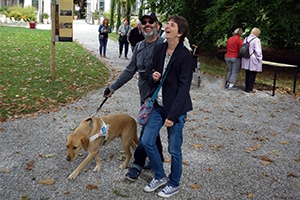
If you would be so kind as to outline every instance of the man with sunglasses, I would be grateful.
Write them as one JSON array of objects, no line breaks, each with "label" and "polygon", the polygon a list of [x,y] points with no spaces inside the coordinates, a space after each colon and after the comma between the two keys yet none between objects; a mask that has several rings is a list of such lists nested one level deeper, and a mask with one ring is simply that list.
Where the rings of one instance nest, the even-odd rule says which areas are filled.
[{"label": "man with sunglasses", "polygon": [[[141,105],[147,97],[149,97],[152,93],[152,88],[147,85],[147,81],[146,68],[151,64],[154,53],[154,49],[156,45],[164,42],[164,39],[159,36],[158,32],[159,28],[159,24],[156,15],[153,13],[143,15],[140,19],[142,26],[142,32],[145,38],[144,40],[136,44],[131,60],[129,64],[123,71],[113,84],[104,90],[104,96],[111,97],[112,94],[130,80],[131,80],[135,73],[138,72],[139,76],[138,83],[139,88]],[[147,155],[142,145],[138,144],[134,154],[134,161],[131,167],[126,175],[125,175],[128,180],[134,181],[138,178],[145,164],[146,159]],[[162,160],[163,160],[162,147],[161,142],[159,134],[156,140],[156,144],[160,154]],[[144,128],[142,127],[140,138],[142,136]]]}]

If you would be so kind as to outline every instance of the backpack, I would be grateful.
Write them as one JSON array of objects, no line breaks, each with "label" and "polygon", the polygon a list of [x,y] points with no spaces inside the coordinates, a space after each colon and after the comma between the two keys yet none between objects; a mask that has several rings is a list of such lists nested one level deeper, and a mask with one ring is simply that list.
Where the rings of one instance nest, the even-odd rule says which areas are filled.
[{"label": "backpack", "polygon": [[253,51],[251,55],[249,53],[249,45],[252,40],[256,38],[255,37],[253,38],[248,42],[247,39],[249,38],[246,38],[246,42],[242,44],[242,45],[239,51],[238,56],[244,58],[250,58],[250,57],[253,53]]}]

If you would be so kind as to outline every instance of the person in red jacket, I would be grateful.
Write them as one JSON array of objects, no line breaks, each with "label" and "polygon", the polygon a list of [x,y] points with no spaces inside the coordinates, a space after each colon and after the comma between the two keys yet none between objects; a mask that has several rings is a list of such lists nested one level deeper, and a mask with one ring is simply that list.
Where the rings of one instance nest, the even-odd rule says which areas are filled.
[{"label": "person in red jacket", "polygon": [[227,52],[225,58],[225,60],[227,64],[227,71],[225,87],[229,89],[230,90],[235,90],[237,89],[234,85],[237,78],[238,74],[240,70],[241,62],[241,60],[238,55],[240,49],[243,43],[243,41],[240,37],[242,36],[243,32],[244,31],[240,28],[237,28],[234,32],[234,36],[230,37],[227,41],[226,48],[227,48]]}]

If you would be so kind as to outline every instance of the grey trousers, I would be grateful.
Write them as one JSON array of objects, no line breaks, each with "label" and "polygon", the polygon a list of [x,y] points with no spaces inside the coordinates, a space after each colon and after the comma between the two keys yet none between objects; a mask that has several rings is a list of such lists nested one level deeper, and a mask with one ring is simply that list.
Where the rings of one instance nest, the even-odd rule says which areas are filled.
[{"label": "grey trousers", "polygon": [[239,70],[240,72],[241,63],[241,59],[239,58],[227,58],[226,56],[225,60],[227,65],[227,70],[226,81],[234,84],[238,76]]}]

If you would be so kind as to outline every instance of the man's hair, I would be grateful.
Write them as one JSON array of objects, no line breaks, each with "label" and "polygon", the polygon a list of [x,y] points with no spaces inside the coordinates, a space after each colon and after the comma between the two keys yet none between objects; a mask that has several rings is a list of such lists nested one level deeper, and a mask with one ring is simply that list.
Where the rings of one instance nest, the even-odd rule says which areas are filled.
[{"label": "man's hair", "polygon": [[180,38],[180,41],[183,42],[185,37],[187,36],[189,27],[189,23],[188,22],[184,17],[176,15],[173,15],[168,18],[168,21],[172,20],[173,21],[176,23],[177,23],[178,27],[178,32],[182,34]]}]

